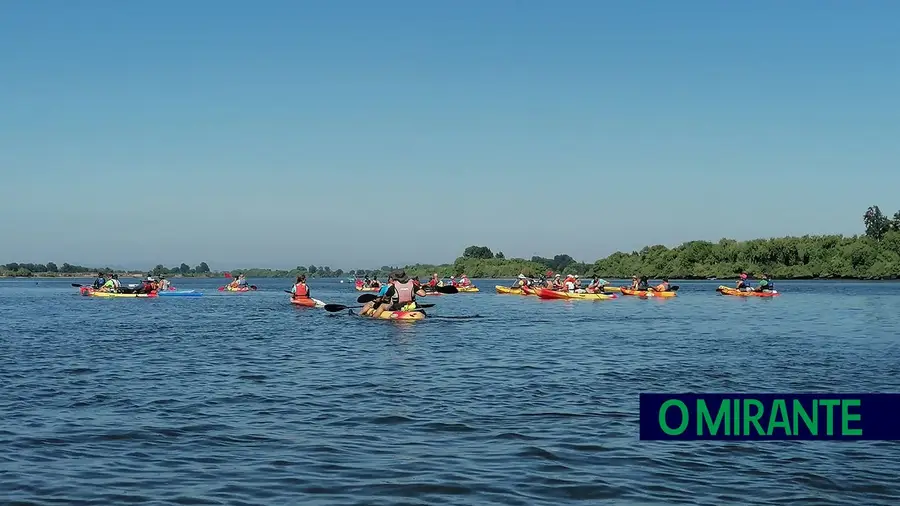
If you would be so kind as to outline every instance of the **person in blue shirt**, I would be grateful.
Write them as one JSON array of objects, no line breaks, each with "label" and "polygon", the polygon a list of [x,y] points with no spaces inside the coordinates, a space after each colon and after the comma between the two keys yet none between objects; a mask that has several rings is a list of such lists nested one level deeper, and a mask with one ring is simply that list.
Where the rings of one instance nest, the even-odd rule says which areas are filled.
[{"label": "person in blue shirt", "polygon": [[99,289],[105,285],[106,281],[106,280],[103,273],[102,272],[98,272],[97,277],[94,281],[92,287],[95,289]]},{"label": "person in blue shirt", "polygon": [[244,274],[240,274],[238,280],[238,287],[240,288],[245,287],[249,285],[248,281],[245,278]]},{"label": "person in blue shirt", "polygon": [[390,275],[388,278],[388,282],[382,285],[378,293],[377,294],[378,297],[383,297],[387,292],[390,287],[393,280],[393,279]]}]

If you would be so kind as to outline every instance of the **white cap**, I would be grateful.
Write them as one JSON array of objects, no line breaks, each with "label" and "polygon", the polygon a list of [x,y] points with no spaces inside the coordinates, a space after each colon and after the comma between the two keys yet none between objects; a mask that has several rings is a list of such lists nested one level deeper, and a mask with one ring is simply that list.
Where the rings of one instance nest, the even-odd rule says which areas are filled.
[{"label": "white cap", "polygon": [[148,276],[147,279],[147,281],[155,281],[154,277],[150,276]]},{"label": "white cap", "polygon": [[520,279],[525,279],[525,278],[524,274],[519,274],[518,277]]}]

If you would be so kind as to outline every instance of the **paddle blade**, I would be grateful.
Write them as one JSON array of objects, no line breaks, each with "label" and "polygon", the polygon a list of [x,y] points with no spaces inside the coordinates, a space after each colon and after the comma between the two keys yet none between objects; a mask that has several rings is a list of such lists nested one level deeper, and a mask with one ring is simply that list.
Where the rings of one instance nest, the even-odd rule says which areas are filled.
[{"label": "paddle blade", "polygon": [[370,302],[374,300],[379,297],[375,294],[369,293],[361,295],[357,298],[357,303],[366,303]]},{"label": "paddle blade", "polygon": [[679,285],[674,285],[669,287],[669,291],[671,291],[675,292],[679,290]]},{"label": "paddle blade", "polygon": [[229,279],[233,277],[230,272],[225,272],[224,275],[225,278],[229,278]]},{"label": "paddle blade", "polygon": [[256,289],[257,291],[257,286],[255,285],[250,285],[250,289],[255,291]]},{"label": "paddle blade", "polygon": [[225,286],[221,286],[216,290],[220,291],[224,291],[225,290]]},{"label": "paddle blade", "polygon": [[71,283],[72,288],[73,287],[77,287],[79,288],[83,286],[83,285],[75,283]]},{"label": "paddle blade", "polygon": [[326,304],[324,307],[325,310],[329,312],[334,312],[343,311],[344,309],[348,309],[348,306],[337,304]]},{"label": "paddle blade", "polygon": [[455,294],[459,292],[457,288],[451,285],[447,285],[449,286],[442,286],[434,287],[434,291],[445,294]]},{"label": "paddle blade", "polygon": [[282,290],[286,293],[294,295],[292,294],[294,293],[288,290]]}]

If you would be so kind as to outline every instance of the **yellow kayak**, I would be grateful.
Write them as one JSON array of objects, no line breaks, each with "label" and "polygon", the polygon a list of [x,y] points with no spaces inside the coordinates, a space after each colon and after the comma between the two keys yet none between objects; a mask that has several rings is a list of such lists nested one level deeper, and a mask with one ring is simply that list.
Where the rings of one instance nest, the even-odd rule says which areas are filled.
[{"label": "yellow kayak", "polygon": [[609,286],[604,286],[603,289],[606,292],[616,293],[620,293],[622,292],[622,288],[621,287]]},{"label": "yellow kayak", "polygon": [[545,288],[537,289],[537,295],[543,299],[570,299],[593,300],[605,300],[618,298],[616,294],[593,293],[575,293],[550,290]]},{"label": "yellow kayak", "polygon": [[457,287],[458,293],[462,293],[466,292],[471,293],[479,292],[480,291],[477,287],[473,285],[474,286],[463,287],[461,286]]},{"label": "yellow kayak", "polygon": [[525,294],[522,289],[517,287],[515,288],[497,285],[496,284],[495,289],[498,294],[512,294],[523,295]]},{"label": "yellow kayak", "polygon": [[[425,312],[417,311],[383,311],[379,317],[379,319],[394,320],[413,321],[422,320],[426,318]],[[367,311],[365,316],[372,317],[371,315],[374,314],[374,309]]]},{"label": "yellow kayak", "polygon": [[357,291],[378,292],[380,289],[380,287],[376,288],[377,287],[362,287],[356,286],[358,287],[355,287]]},{"label": "yellow kayak", "polygon": [[652,290],[632,290],[624,288],[620,290],[623,295],[637,296],[642,297],[655,297],[668,298],[677,296],[675,291],[668,291],[660,292]]},{"label": "yellow kayak", "polygon": [[82,287],[80,291],[81,295],[86,296],[112,298],[154,298],[158,296],[156,292],[135,294],[131,294],[110,292],[97,291],[87,287]]}]

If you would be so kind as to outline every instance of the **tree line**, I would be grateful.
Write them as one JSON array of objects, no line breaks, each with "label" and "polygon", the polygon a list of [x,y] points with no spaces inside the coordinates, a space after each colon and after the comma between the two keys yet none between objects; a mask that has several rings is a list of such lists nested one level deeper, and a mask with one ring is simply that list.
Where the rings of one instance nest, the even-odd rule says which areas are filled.
[{"label": "tree line", "polygon": [[[871,206],[863,215],[864,234],[851,236],[833,235],[789,237],[740,241],[724,238],[717,242],[691,241],[672,248],[661,245],[646,246],[639,251],[617,252],[591,263],[580,262],[567,254],[558,254],[553,257],[507,258],[501,250],[496,253],[486,246],[468,246],[452,264],[417,264],[404,267],[409,275],[425,278],[436,272],[441,277],[466,275],[472,278],[509,278],[522,274],[538,276],[548,271],[586,276],[596,275],[609,278],[627,278],[633,275],[644,275],[656,278],[686,279],[729,278],[744,272],[754,275],[766,273],[781,279],[843,278],[866,279],[900,279],[900,210],[888,219],[877,206]],[[233,270],[232,274],[242,273],[251,278],[290,277],[304,274],[309,277],[325,278],[377,276],[382,278],[397,267],[383,266],[377,269],[356,269],[348,271],[310,265],[287,270],[263,269],[254,268]],[[99,271],[116,272],[110,270],[49,262],[45,264],[11,263],[0,266],[0,275],[13,276],[89,274]],[[221,276],[225,273],[212,271],[204,261],[192,269],[186,264],[170,268],[159,265],[149,271],[156,275],[173,275],[206,277]]]}]

